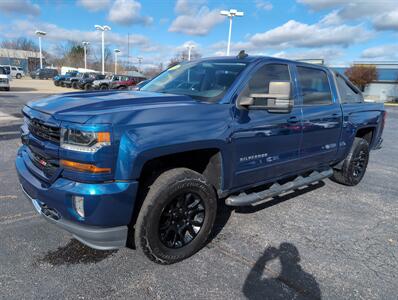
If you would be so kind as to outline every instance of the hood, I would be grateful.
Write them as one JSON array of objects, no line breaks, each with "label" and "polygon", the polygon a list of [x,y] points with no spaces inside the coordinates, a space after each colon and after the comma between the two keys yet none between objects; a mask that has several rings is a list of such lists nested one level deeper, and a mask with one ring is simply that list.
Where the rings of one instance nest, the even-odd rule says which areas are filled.
[{"label": "hood", "polygon": [[146,92],[126,91],[118,92],[109,91],[102,92],[68,93],[49,97],[41,100],[27,103],[27,106],[35,110],[52,115],[56,120],[83,123],[88,121],[91,117],[98,116],[102,116],[108,114],[120,114],[132,111],[137,111],[147,109],[173,107],[196,104],[198,102],[187,96]]}]

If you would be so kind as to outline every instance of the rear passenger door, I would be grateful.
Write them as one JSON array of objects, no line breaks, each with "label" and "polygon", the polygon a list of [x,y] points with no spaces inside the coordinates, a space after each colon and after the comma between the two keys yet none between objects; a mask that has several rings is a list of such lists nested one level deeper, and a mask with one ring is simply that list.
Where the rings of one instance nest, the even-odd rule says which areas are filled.
[{"label": "rear passenger door", "polygon": [[331,73],[325,69],[314,66],[303,66],[297,65],[296,71],[301,101],[302,115],[302,126],[303,134],[300,149],[300,161],[302,169],[319,167],[327,165],[336,158],[342,125],[342,114],[340,105],[337,98],[333,95],[332,88],[333,78]]}]

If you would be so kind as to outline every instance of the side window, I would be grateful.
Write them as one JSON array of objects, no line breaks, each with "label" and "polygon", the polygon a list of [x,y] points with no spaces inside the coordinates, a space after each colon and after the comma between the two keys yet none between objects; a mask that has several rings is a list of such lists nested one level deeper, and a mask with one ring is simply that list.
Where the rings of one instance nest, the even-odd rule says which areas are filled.
[{"label": "side window", "polygon": [[303,99],[303,105],[325,105],[332,104],[332,97],[329,83],[327,75],[325,71],[319,69],[297,66],[298,76],[298,80],[301,88],[301,92]]},{"label": "side window", "polygon": [[363,102],[361,94],[351,88],[347,83],[343,77],[337,75],[336,78],[337,86],[339,91],[340,99],[341,103],[354,103]]},{"label": "side window", "polygon": [[[290,81],[290,76],[289,69],[288,65],[284,64],[267,64],[262,67],[253,74],[251,78],[245,91],[245,96],[250,96],[250,94],[269,94],[270,82],[277,81]],[[257,98],[256,97],[254,105],[267,105],[267,99]]]}]

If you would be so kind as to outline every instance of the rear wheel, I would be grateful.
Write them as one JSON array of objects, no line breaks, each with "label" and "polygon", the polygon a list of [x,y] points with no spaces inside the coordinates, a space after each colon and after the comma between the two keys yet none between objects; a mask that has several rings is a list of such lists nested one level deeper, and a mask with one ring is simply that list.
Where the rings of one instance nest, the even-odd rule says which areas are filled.
[{"label": "rear wheel", "polygon": [[352,186],[357,185],[362,179],[366,171],[367,166],[369,158],[369,146],[368,142],[364,139],[360,138],[355,138],[353,144],[349,153],[343,162],[343,164],[340,170],[336,169],[335,168],[334,173],[331,179],[336,182],[345,185]]},{"label": "rear wheel", "polygon": [[124,86],[120,86],[119,85],[118,90],[124,90],[127,88]]},{"label": "rear wheel", "polygon": [[108,89],[107,85],[101,85],[100,88],[100,90],[107,90]]},{"label": "rear wheel", "polygon": [[207,241],[213,226],[215,220],[217,208],[217,202],[216,195],[213,188],[202,175],[189,169],[179,168],[167,171],[160,175],[151,186],[141,208],[135,227],[135,240],[138,247],[147,257],[156,262],[162,264],[171,264],[182,260],[192,255],[204,246]]},{"label": "rear wheel", "polygon": [[72,83],[72,88],[77,89],[78,89],[78,83],[79,82],[75,81],[73,82]]},{"label": "rear wheel", "polygon": [[22,75],[21,77],[21,74],[16,74],[16,79],[21,79]]},{"label": "rear wheel", "polygon": [[87,90],[91,90],[92,89],[92,85],[90,83],[86,83],[88,84],[85,84],[84,89]]}]

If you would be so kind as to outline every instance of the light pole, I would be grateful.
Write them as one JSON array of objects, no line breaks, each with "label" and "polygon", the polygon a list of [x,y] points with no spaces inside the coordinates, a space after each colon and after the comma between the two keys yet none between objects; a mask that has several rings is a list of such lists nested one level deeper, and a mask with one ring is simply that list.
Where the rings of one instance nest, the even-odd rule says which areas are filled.
[{"label": "light pole", "polygon": [[102,75],[106,74],[105,73],[105,58],[104,41],[104,37],[105,31],[110,31],[111,29],[112,28],[106,25],[102,26],[98,25],[95,25],[95,29],[101,31],[102,35]]},{"label": "light pole", "polygon": [[139,65],[138,69],[141,70],[141,63],[143,59],[144,58],[140,56],[138,57],[137,58]]},{"label": "light pole", "polygon": [[38,37],[39,39],[39,43],[40,59],[40,66],[41,70],[43,68],[42,59],[42,50],[41,41],[41,37],[46,35],[46,32],[37,30],[36,29],[35,33]]},{"label": "light pole", "polygon": [[233,17],[241,17],[245,14],[242,12],[238,11],[235,9],[231,9],[228,11],[224,10],[219,12],[221,15],[226,16],[229,18],[229,31],[227,49],[227,56],[229,56],[230,52],[231,35],[232,29],[232,21]]},{"label": "light pole", "polygon": [[115,57],[115,76],[117,73],[117,56],[119,52],[120,54],[120,50],[118,49],[114,49]]},{"label": "light pole", "polygon": [[86,70],[87,68],[87,47],[89,44],[89,42],[85,41],[82,42],[84,49],[84,66]]},{"label": "light pole", "polygon": [[192,60],[191,59],[191,51],[195,46],[191,44],[189,44],[186,46],[188,49],[188,61]]}]

